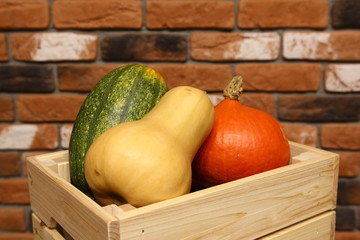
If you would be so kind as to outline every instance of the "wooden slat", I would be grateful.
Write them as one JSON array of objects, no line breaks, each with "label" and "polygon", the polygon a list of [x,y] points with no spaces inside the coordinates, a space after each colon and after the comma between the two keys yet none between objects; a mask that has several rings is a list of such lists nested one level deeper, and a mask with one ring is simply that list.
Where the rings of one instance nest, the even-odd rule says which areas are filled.
[{"label": "wooden slat", "polygon": [[330,211],[321,214],[312,218],[306,220],[272,234],[265,237],[260,238],[257,240],[317,240],[321,239],[328,240],[334,240],[335,236],[335,211]]},{"label": "wooden slat", "polygon": [[210,188],[198,191],[137,209],[127,204],[120,207],[113,205],[101,207],[74,187],[65,179],[67,175],[68,152],[65,151],[30,157],[28,161],[31,205],[35,213],[50,227],[55,227],[58,222],[75,239],[107,239],[155,239],[159,240],[194,239],[220,240],[235,239],[256,239],[300,222],[335,208],[336,202],[338,171],[338,155],[318,149],[290,142],[292,158],[294,164]]},{"label": "wooden slat", "polygon": [[63,163],[58,163],[57,166],[57,170],[59,177],[63,178],[66,181],[70,183],[71,182],[70,177],[69,163],[67,162],[61,162]]},{"label": "wooden slat", "polygon": [[[255,239],[321,213],[336,208],[336,193],[338,162],[338,155],[315,150],[320,155],[317,159],[306,161],[270,171],[182,196],[177,198],[168,200],[123,213],[120,219],[120,235],[125,239],[212,239],[222,240],[227,239]],[[298,150],[298,154],[313,150],[310,148]]]},{"label": "wooden slat", "polygon": [[32,216],[33,231],[34,233],[34,239],[43,240],[65,240],[65,238],[55,229],[51,229],[46,226],[37,215],[33,213]]},{"label": "wooden slat", "polygon": [[32,209],[49,228],[55,228],[58,223],[75,239],[80,239],[88,240],[90,235],[92,239],[119,239],[119,225],[116,218],[102,209],[98,204],[78,190],[72,185],[57,174],[46,165],[52,166],[51,159],[57,158],[61,158],[67,161],[67,150],[62,152],[46,154],[39,156],[28,157],[28,174],[29,180],[31,205]]},{"label": "wooden slat", "polygon": [[135,208],[135,207],[130,204],[125,204],[118,206],[114,204],[112,204],[102,207],[105,211],[111,214],[112,216],[117,217],[122,215],[125,211],[129,211],[137,208]]}]

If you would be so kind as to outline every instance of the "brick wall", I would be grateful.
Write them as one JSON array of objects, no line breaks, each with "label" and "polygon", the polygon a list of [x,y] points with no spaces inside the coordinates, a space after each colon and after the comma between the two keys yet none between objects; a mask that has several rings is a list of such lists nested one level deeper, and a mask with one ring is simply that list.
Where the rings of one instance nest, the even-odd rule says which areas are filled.
[{"label": "brick wall", "polygon": [[148,65],[159,71],[165,78],[170,88],[179,85],[189,85],[209,91],[214,102],[219,100],[220,92],[233,75],[240,74],[246,79],[245,91],[242,100],[244,104],[263,110],[275,116],[283,123],[290,140],[336,152],[341,155],[336,239],[360,239],[360,178],[359,174],[360,146],[360,0],[177,0],[49,0],[0,0],[0,235],[0,239],[32,239],[29,200],[25,158],[30,155],[59,150],[67,148],[73,121],[82,102],[97,81],[108,71],[125,63],[136,62]]}]

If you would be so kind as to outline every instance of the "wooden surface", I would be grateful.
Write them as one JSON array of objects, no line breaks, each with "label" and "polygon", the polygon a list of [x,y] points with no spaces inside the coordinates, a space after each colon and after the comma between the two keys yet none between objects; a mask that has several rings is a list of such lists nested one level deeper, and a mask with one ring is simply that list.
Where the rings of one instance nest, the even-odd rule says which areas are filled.
[{"label": "wooden surface", "polygon": [[61,152],[46,154],[39,156],[29,158],[27,168],[28,166],[29,177],[31,208],[49,228],[55,228],[58,223],[75,239],[80,239],[88,240],[90,235],[92,239],[119,239],[119,224],[116,218],[102,209],[98,204],[78,190],[66,180],[58,176],[54,169],[58,168],[53,166],[69,160],[67,151],[61,151]]},{"label": "wooden surface", "polygon": [[257,240],[335,240],[335,211],[329,211],[324,213],[323,213],[312,218],[301,222],[279,231]]},{"label": "wooden surface", "polygon": [[[335,240],[335,211],[329,211],[295,224],[291,226],[268,235],[264,237],[259,238],[256,240],[320,240]],[[70,238],[63,237],[56,229],[50,229],[33,213],[32,217],[34,233],[34,240],[63,240],[72,239]]]},{"label": "wooden surface", "polygon": [[68,160],[66,151],[29,158],[31,206],[37,215],[49,226],[59,223],[76,239],[88,239],[89,234],[94,239],[124,239],[188,239],[206,239],[213,240],[240,239],[244,240],[260,238],[335,208],[336,202],[338,171],[338,155],[318,149],[291,142],[291,151],[294,164],[228,183],[198,191],[179,197],[136,209],[129,205],[118,207],[114,205],[103,208],[87,197],[58,175],[59,169],[54,165],[60,163],[64,166]]},{"label": "wooden surface", "polygon": [[55,229],[51,229],[46,226],[37,215],[33,213],[32,216],[32,220],[34,236],[34,240],[65,240],[65,238]]},{"label": "wooden surface", "polygon": [[127,239],[188,239],[255,239],[336,207],[336,194],[338,163],[338,158],[336,154],[332,154],[296,144],[292,144],[292,149],[299,154],[310,151],[320,154],[318,158],[307,160],[291,165],[200,191],[126,212],[119,216],[121,228],[120,235]]}]

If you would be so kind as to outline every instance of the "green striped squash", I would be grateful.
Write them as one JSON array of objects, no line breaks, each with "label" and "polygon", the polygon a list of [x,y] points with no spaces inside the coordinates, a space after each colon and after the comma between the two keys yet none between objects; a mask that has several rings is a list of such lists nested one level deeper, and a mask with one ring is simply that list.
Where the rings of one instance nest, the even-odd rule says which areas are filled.
[{"label": "green striped squash", "polygon": [[138,64],[129,64],[115,69],[103,77],[91,91],[83,103],[75,120],[69,143],[69,160],[71,181],[73,185],[86,194],[91,194],[90,189],[85,179],[84,166],[85,157],[88,150],[93,141],[101,134],[108,129],[122,122],[133,121],[141,119],[146,113],[150,111],[166,92],[167,88],[166,84],[162,76],[151,68]]}]

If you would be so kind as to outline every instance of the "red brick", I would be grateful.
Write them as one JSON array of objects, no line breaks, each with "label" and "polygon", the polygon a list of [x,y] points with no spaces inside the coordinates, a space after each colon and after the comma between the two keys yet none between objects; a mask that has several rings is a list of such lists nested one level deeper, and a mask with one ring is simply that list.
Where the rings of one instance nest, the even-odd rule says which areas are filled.
[{"label": "red brick", "polygon": [[358,231],[336,231],[335,238],[335,240],[359,240],[360,238],[360,232]]},{"label": "red brick", "polygon": [[28,180],[26,179],[0,179],[0,203],[5,204],[30,204],[29,195]]},{"label": "red brick", "polygon": [[27,122],[43,122],[56,121],[54,122],[63,121],[74,121],[81,106],[86,96],[79,95],[61,94],[54,94],[50,95],[42,94],[33,94],[31,95],[20,95],[17,100],[16,105],[18,116],[20,121]]},{"label": "red brick", "polygon": [[0,208],[0,230],[11,231],[24,231],[26,228],[25,214],[25,210],[22,208]]},{"label": "red brick", "polygon": [[28,1],[20,0],[0,0],[0,29],[12,30],[13,29],[44,29],[48,27],[49,23],[49,8],[47,0],[26,0]]},{"label": "red brick", "polygon": [[360,153],[354,152],[349,152],[343,151],[341,152],[336,152],[340,157],[339,176],[342,177],[357,177],[359,174],[360,157]]},{"label": "red brick", "polygon": [[[240,101],[243,105],[263,111],[273,116],[275,115],[275,104],[273,96],[271,94],[261,93],[246,93],[241,96]],[[213,105],[217,105],[222,99],[223,101],[223,95],[221,94],[208,94],[210,99],[213,104]]]},{"label": "red brick", "polygon": [[297,142],[302,144],[311,146],[315,147],[317,146],[318,138],[318,130],[315,126],[304,124],[298,124],[282,123],[282,125],[287,136],[289,141]]},{"label": "red brick", "polygon": [[42,32],[38,33],[14,33],[10,35],[10,41],[13,52],[13,56],[16,60],[41,62],[48,61],[91,61],[96,59],[97,53],[98,36],[94,34],[87,34],[68,32]]},{"label": "red brick", "polygon": [[283,56],[288,59],[299,59],[318,60],[341,61],[360,61],[360,31],[344,30],[342,31],[333,31],[319,32],[299,31],[297,32],[293,31],[285,32],[283,38]]},{"label": "red brick", "polygon": [[16,176],[20,174],[20,164],[19,153],[17,152],[0,152],[0,166],[1,164],[0,172],[0,176],[3,177]]},{"label": "red brick", "polygon": [[249,32],[247,33],[192,33],[190,38],[191,44],[191,56],[194,60],[207,61],[228,61],[251,60],[274,60],[278,57],[280,48],[280,38],[278,34],[274,32],[258,33]]},{"label": "red brick", "polygon": [[75,1],[71,0],[58,0],[53,2],[53,18],[54,26],[59,29],[71,28],[74,29],[95,29],[99,28],[114,29],[118,28],[131,29],[139,29],[142,25],[142,4],[140,0],[95,0],[90,1],[86,0]]},{"label": "red brick", "polygon": [[278,91],[282,92],[289,91],[317,91],[319,88],[322,75],[322,68],[320,64],[316,63],[288,63],[270,64],[254,63],[252,64],[237,64],[235,70],[235,74],[243,77],[244,81],[244,90],[257,91]]},{"label": "red brick", "polygon": [[113,64],[109,65],[100,65],[94,64],[96,65],[90,64],[92,65],[81,64],[77,65],[65,64],[63,65],[59,65],[58,69],[59,89],[63,91],[78,91],[87,92],[91,91],[98,81],[102,78],[108,73],[116,68],[122,66]]},{"label": "red brick", "polygon": [[2,121],[9,122],[14,121],[14,107],[13,98],[10,96],[1,96],[0,99],[0,121]]},{"label": "red brick", "polygon": [[275,102],[273,97],[271,94],[259,93],[245,93],[241,96],[240,101],[243,105],[257,109],[265,112],[273,116],[275,115]]},{"label": "red brick", "polygon": [[0,234],[0,240],[34,240],[34,234],[32,233],[3,233],[5,234]]},{"label": "red brick", "polygon": [[0,127],[0,150],[19,149],[51,149],[55,149],[59,146],[59,141],[58,137],[59,133],[58,127],[54,124],[2,124]]},{"label": "red brick", "polygon": [[334,92],[360,92],[360,64],[330,64],[326,66],[325,75],[325,87],[327,91]]},{"label": "red brick", "polygon": [[213,64],[206,65],[184,64],[151,64],[149,66],[160,73],[164,78],[169,88],[184,85],[195,87],[203,90],[210,91],[222,91],[231,80],[232,76],[230,65],[221,64],[217,65]]},{"label": "red brick", "polygon": [[336,149],[341,149],[360,150],[360,124],[339,124],[336,123],[332,124],[325,124],[321,126],[321,146],[325,148]]},{"label": "red brick", "polygon": [[0,61],[6,61],[8,60],[7,49],[6,41],[5,36],[4,34],[0,34]]},{"label": "red brick", "polygon": [[146,24],[149,29],[188,29],[201,28],[224,29],[233,29],[235,20],[234,17],[234,2],[230,1],[217,0],[207,1],[209,0],[197,1],[192,0],[186,1],[151,0],[148,0],[146,8]]},{"label": "red brick", "polygon": [[296,0],[287,1],[281,0],[239,0],[238,26],[241,28],[326,28],[328,23],[328,13],[329,5],[327,0],[310,0],[312,1]]}]

